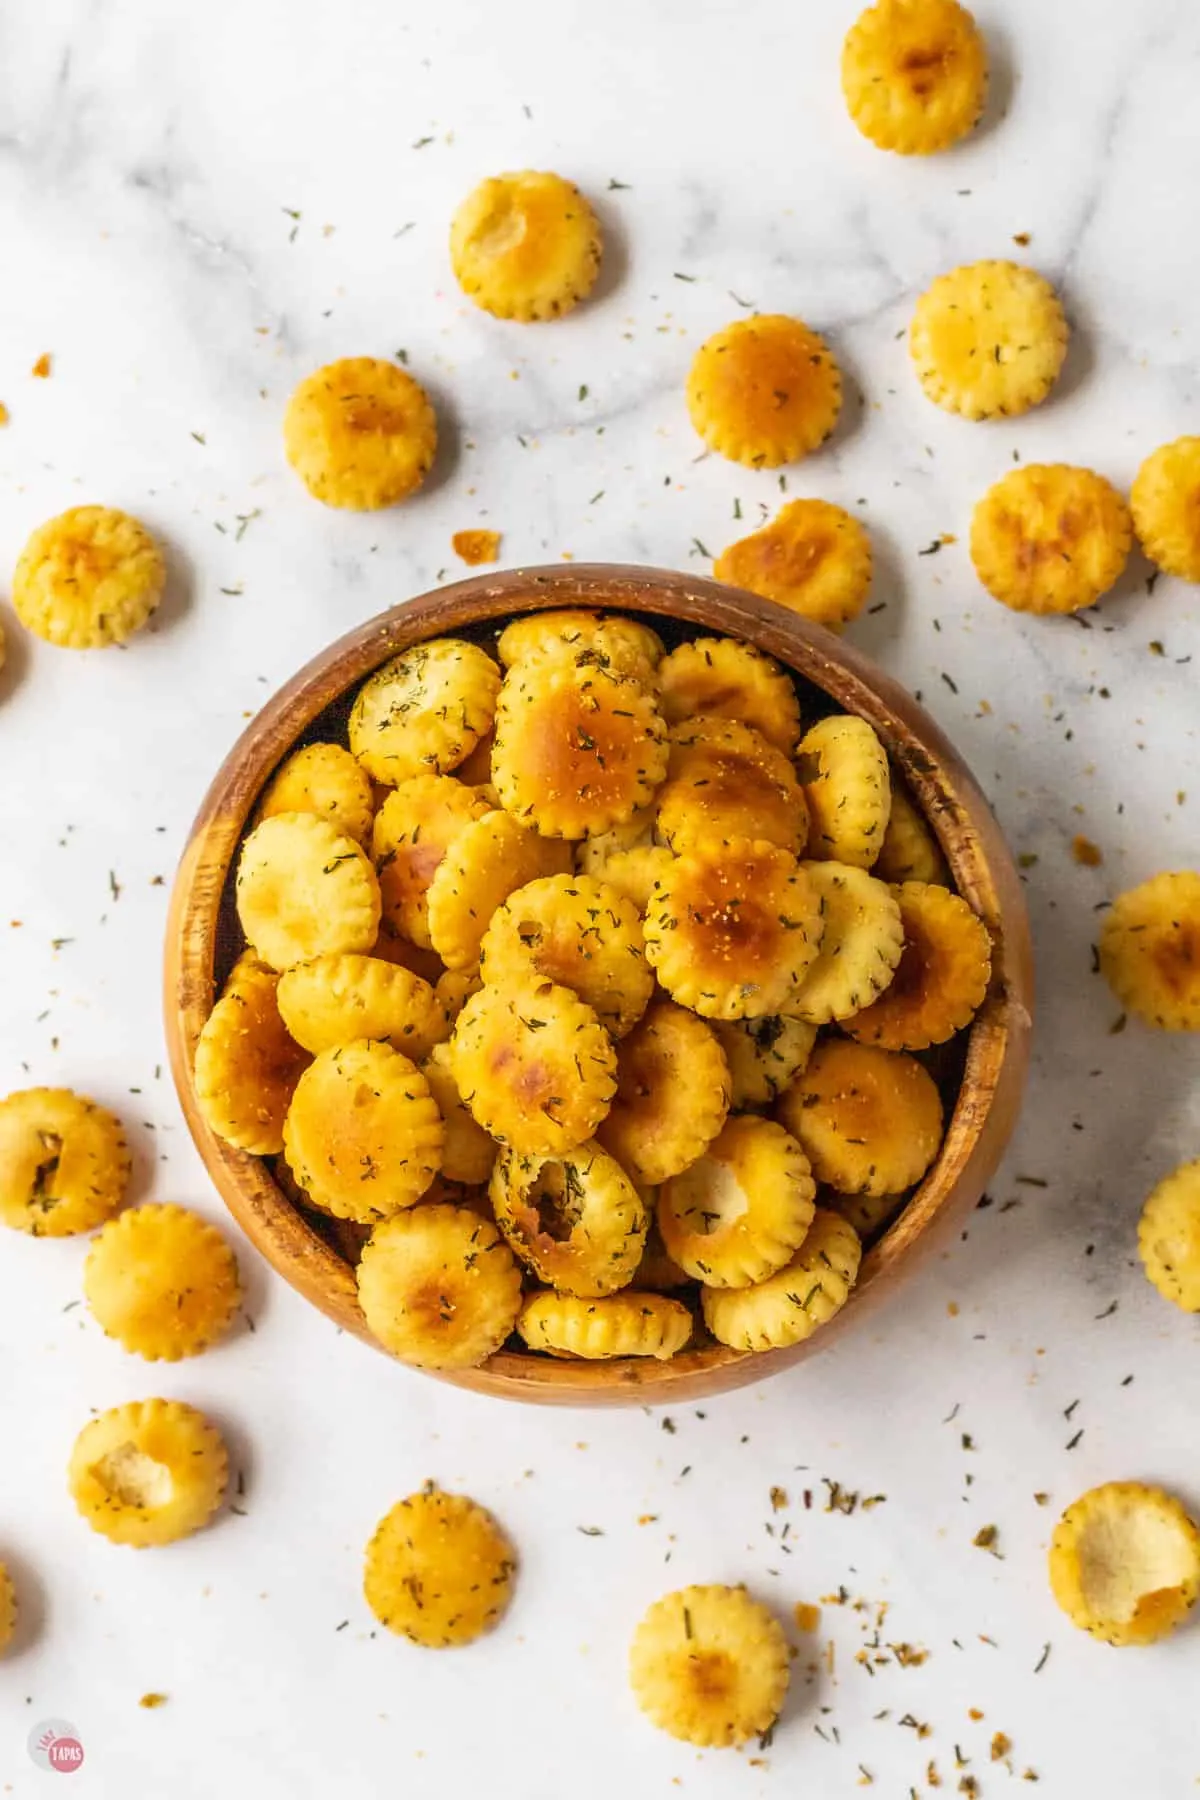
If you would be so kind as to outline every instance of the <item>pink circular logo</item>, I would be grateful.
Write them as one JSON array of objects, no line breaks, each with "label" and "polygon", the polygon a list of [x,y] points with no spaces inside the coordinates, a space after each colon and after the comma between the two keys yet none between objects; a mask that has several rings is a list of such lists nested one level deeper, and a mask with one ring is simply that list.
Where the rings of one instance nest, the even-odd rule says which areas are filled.
[{"label": "pink circular logo", "polygon": [[84,1760],[83,1747],[76,1737],[55,1738],[48,1751],[50,1767],[58,1772],[70,1772],[81,1766]]},{"label": "pink circular logo", "polygon": [[28,1739],[28,1748],[31,1759],[37,1766],[53,1772],[70,1773],[79,1769],[84,1763],[85,1755],[82,1743],[74,1726],[62,1719],[50,1719],[41,1722],[33,1728]]}]

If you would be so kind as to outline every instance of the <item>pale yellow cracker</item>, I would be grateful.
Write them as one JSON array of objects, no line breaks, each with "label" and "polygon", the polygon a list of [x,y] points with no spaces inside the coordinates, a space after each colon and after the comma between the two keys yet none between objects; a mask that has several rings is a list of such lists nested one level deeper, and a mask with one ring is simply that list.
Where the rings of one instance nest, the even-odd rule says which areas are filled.
[{"label": "pale yellow cracker", "polygon": [[454,215],[450,236],[451,265],[460,287],[479,307],[499,318],[529,322],[557,318],[571,311],[592,289],[598,273],[602,249],[601,225],[579,188],[555,173],[524,170],[485,179],[467,196]]},{"label": "pale yellow cracker", "polygon": [[785,1264],[802,1243],[813,1218],[816,1189],[807,1158],[796,1139],[780,1125],[749,1115],[731,1118],[694,1164],[663,1183],[658,1192],[657,1221],[666,1251],[683,1270],[707,1286],[738,1288],[761,1282]]},{"label": "pale yellow cracker", "polygon": [[[800,706],[792,679],[779,663],[755,647],[732,637],[702,637],[679,645],[661,662],[658,672],[661,711],[669,726],[692,720],[732,720],[753,728],[784,754],[790,755],[800,735]],[[714,571],[718,579],[726,579],[718,567]]]},{"label": "pale yellow cracker", "polygon": [[630,1648],[629,1679],[637,1704],[656,1727],[672,1736],[700,1746],[732,1746],[769,1733],[783,1705],[790,1678],[790,1652],[784,1632],[774,1615],[740,1586],[689,1586],[658,1599],[641,1619]]},{"label": "pale yellow cracker", "polygon": [[918,299],[910,326],[909,348],[919,381],[927,396],[941,407],[972,420],[1021,415],[1044,400],[1057,378],[1066,355],[1069,329],[1054,288],[1036,271],[1008,261],[985,261],[957,268],[939,277]]},{"label": "pale yellow cracker", "polygon": [[517,1256],[540,1280],[561,1292],[588,1298],[608,1294],[629,1284],[642,1256],[649,1219],[643,1198],[621,1166],[593,1140],[557,1157],[527,1156],[508,1150],[500,1156],[491,1177],[490,1196],[498,1225]]},{"label": "pale yellow cracker", "polygon": [[632,903],[640,915],[645,916],[655,884],[663,877],[673,861],[672,853],[663,846],[642,845],[626,850],[613,850],[603,857],[589,862],[589,866],[612,888]]},{"label": "pale yellow cracker", "polygon": [[901,910],[890,888],[863,870],[843,863],[828,861],[803,865],[820,898],[824,925],[820,951],[805,980],[788,1003],[787,1012],[813,1025],[849,1020],[890,988],[901,959],[904,941]]},{"label": "pale yellow cracker", "polygon": [[0,1656],[4,1653],[14,1636],[18,1617],[18,1607],[16,1593],[12,1578],[5,1564],[0,1561]]},{"label": "pale yellow cracker", "polygon": [[419,1200],[440,1168],[446,1135],[442,1119],[425,1078],[410,1059],[380,1041],[361,1040],[319,1053],[297,1083],[284,1126],[284,1150],[290,1169],[313,1203],[335,1215],[367,1223],[383,1218]]},{"label": "pale yellow cracker", "polygon": [[467,1000],[480,991],[483,984],[477,966],[458,969],[446,970],[436,983],[435,994],[446,1020],[445,1036],[439,1041],[448,1041],[453,1025]]},{"label": "pale yellow cracker", "polygon": [[930,826],[894,770],[890,778],[891,800],[887,827],[872,872],[880,879],[893,884],[914,881],[950,886],[950,875],[944,856]]},{"label": "pale yellow cracker", "polygon": [[508,812],[496,809],[476,817],[458,834],[436,869],[427,892],[427,911],[431,940],[450,970],[476,970],[485,932],[496,911],[510,895],[533,880],[569,870],[572,858],[569,844],[541,837],[517,823]]},{"label": "pale yellow cracker", "polygon": [[991,941],[987,927],[962,898],[937,884],[910,882],[893,889],[903,932],[903,947],[891,980],[881,996],[846,1020],[844,1028],[855,1039],[893,1050],[920,1050],[943,1043],[969,1024],[987,995],[991,969]]},{"label": "pale yellow cracker", "polygon": [[250,946],[268,965],[279,970],[329,953],[370,951],[378,934],[381,910],[379,886],[373,866],[359,844],[309,812],[278,814],[261,822],[244,841],[239,856],[235,888],[238,917]]},{"label": "pale yellow cracker", "polygon": [[1162,570],[1189,582],[1200,582],[1200,436],[1183,436],[1157,449],[1144,460],[1134,480],[1129,501],[1137,536],[1146,555]]},{"label": "pale yellow cracker", "polygon": [[739,1350],[760,1351],[789,1347],[808,1338],[844,1307],[856,1280],[861,1256],[861,1244],[851,1225],[836,1213],[818,1207],[802,1244],[788,1263],[762,1283],[739,1289],[703,1287],[700,1294],[707,1327],[717,1340]]},{"label": "pale yellow cracker", "polygon": [[1067,1509],[1055,1529],[1049,1553],[1049,1579],[1054,1598],[1075,1625],[1112,1646],[1145,1645],[1169,1634],[1187,1617],[1200,1593],[1200,1531],[1179,1500],[1158,1488],[1134,1481],[1116,1481],[1088,1490]]},{"label": "pale yellow cracker", "polygon": [[497,708],[492,777],[504,807],[520,822],[551,838],[577,839],[619,825],[651,800],[667,769],[666,729],[654,701],[641,683],[591,664],[582,665],[548,657],[535,657],[515,664],[504,679]]},{"label": "pale yellow cracker", "polygon": [[441,1114],[445,1130],[440,1178],[468,1185],[487,1183],[498,1152],[496,1144],[476,1122],[462,1101],[452,1072],[448,1042],[437,1043],[419,1065]]},{"label": "pale yellow cracker", "polygon": [[581,872],[603,879],[603,864],[614,854],[653,845],[655,810],[653,805],[636,811],[626,820],[602,832],[592,834],[579,841],[576,852],[577,867]]},{"label": "pale yellow cracker", "polygon": [[424,774],[404,780],[386,796],[373,822],[371,849],[380,886],[383,919],[396,932],[423,948],[431,948],[428,918],[428,889],[444,856],[466,825],[490,808],[474,789],[450,776]]},{"label": "pale yellow cracker", "polygon": [[768,842],[740,839],[677,856],[654,888],[644,924],[647,954],[660,982],[675,1000],[708,1018],[760,1017],[786,1011],[818,954],[823,927],[819,895],[792,855]]},{"label": "pale yellow cracker", "polygon": [[106,1334],[130,1352],[152,1361],[175,1361],[201,1352],[226,1332],[242,1299],[236,1257],[221,1234],[198,1215],[176,1205],[146,1204],[128,1210],[104,1226],[94,1240],[84,1266],[83,1288],[88,1307]]},{"label": "pale yellow cracker", "polygon": [[711,1024],[727,1060],[731,1082],[731,1105],[736,1110],[764,1107],[771,1103],[805,1066],[816,1042],[816,1027],[797,1018],[775,1015],[741,1020],[715,1021]]},{"label": "pale yellow cracker", "polygon": [[941,1097],[931,1076],[913,1057],[839,1039],[820,1042],[804,1071],[778,1101],[776,1116],[800,1141],[819,1181],[840,1192],[882,1195],[906,1190],[920,1181],[940,1151],[943,1121]]},{"label": "pale yellow cracker", "polygon": [[460,1094],[477,1122],[501,1143],[526,1156],[552,1156],[574,1149],[592,1137],[607,1113],[616,1088],[616,1052],[594,1012],[566,988],[534,978],[516,985],[487,986],[467,1001],[457,1019],[450,1042],[451,1066]]},{"label": "pale yellow cracker", "polygon": [[986,100],[988,73],[986,46],[971,13],[953,0],[878,0],[855,21],[844,42],[841,66],[842,87],[850,116],[863,135],[880,148],[904,154],[928,154],[944,150],[971,132],[981,115]]},{"label": "pale yellow cracker", "polygon": [[1186,1312],[1200,1312],[1200,1160],[1181,1165],[1157,1184],[1145,1203],[1139,1224],[1138,1246],[1145,1273],[1159,1293]]},{"label": "pale yellow cracker", "polygon": [[1041,614],[1074,613],[1095,603],[1121,577],[1132,543],[1132,520],[1123,499],[1107,480],[1090,470],[1071,466],[1031,464],[1012,470],[989,489],[973,510],[969,550],[979,580],[992,596],[1013,610]]},{"label": "pale yellow cracker", "polygon": [[122,643],[146,623],[159,604],[167,580],[163,554],[144,526],[131,516],[111,508],[91,505],[73,508],[38,527],[28,539],[13,575],[11,598],[16,615],[29,631],[57,647],[88,649]]},{"label": "pale yellow cracker", "polygon": [[891,805],[890,772],[886,753],[874,729],[862,718],[835,713],[819,721],[806,732],[797,749],[797,763],[809,811],[808,858],[830,860],[866,869],[875,861],[884,838]]},{"label": "pale yellow cracker", "polygon": [[569,988],[594,1009],[604,1027],[617,1038],[626,1034],[644,1013],[655,983],[646,960],[641,922],[637,908],[615,890],[591,875],[561,875],[542,877],[516,890],[492,916],[480,950],[480,969],[485,982],[512,980],[537,975]]},{"label": "pale yellow cracker", "polygon": [[1200,871],[1163,872],[1118,896],[1104,918],[1099,945],[1100,968],[1120,1003],[1152,1026],[1171,1031],[1200,1031]]},{"label": "pale yellow cracker", "polygon": [[68,1487],[77,1508],[91,1528],[115,1543],[139,1548],[169,1544],[204,1527],[220,1505],[228,1480],[228,1454],[219,1432],[197,1409],[176,1400],[151,1399],[119,1406],[92,1418],[76,1439],[68,1466]]},{"label": "pale yellow cracker", "polygon": [[445,1014],[431,985],[407,970],[377,957],[355,954],[332,954],[296,965],[280,976],[276,997],[280,1014],[290,1035],[311,1054],[338,1048],[359,1039],[381,1039],[417,1062],[444,1036]]},{"label": "pale yellow cracker", "polygon": [[364,1593],[370,1609],[383,1626],[423,1647],[442,1648],[470,1643],[494,1627],[508,1608],[516,1565],[514,1548],[492,1516],[473,1500],[428,1486],[398,1503],[382,1518],[365,1550]]},{"label": "pale yellow cracker", "polygon": [[500,633],[496,650],[506,669],[538,657],[551,657],[610,673],[615,677],[627,677],[647,686],[654,686],[657,668],[665,653],[660,636],[646,623],[623,614],[602,614],[581,609],[535,611],[513,619]]},{"label": "pale yellow cracker", "polygon": [[296,1084],[311,1058],[289,1035],[278,1010],[278,976],[264,965],[242,962],[234,968],[237,978],[214,1007],[201,1032],[195,1051],[193,1075],[198,1107],[208,1126],[225,1141],[251,1154],[272,1155],[282,1150],[284,1121]]},{"label": "pale yellow cracker", "polygon": [[312,496],[332,507],[366,511],[389,507],[419,488],[431,468],[438,444],[435,412],[423,388],[406,370],[384,359],[357,356],[329,363],[301,381],[291,395],[284,418],[283,435],[286,458]]},{"label": "pale yellow cracker", "polygon": [[122,1128],[115,1116],[94,1102],[67,1089],[37,1088],[12,1092],[0,1102],[0,1224],[40,1237],[61,1237],[86,1232],[110,1217],[123,1199],[130,1172],[130,1156]]},{"label": "pale yellow cracker", "polygon": [[513,1255],[494,1225],[471,1208],[440,1204],[421,1204],[375,1226],[357,1269],[358,1295],[368,1326],[387,1350],[401,1360],[421,1368],[444,1370],[477,1366],[501,1346],[513,1328],[521,1305],[521,1280]]},{"label": "pale yellow cracker", "polygon": [[600,1361],[620,1357],[650,1357],[666,1361],[683,1349],[693,1334],[694,1322],[690,1310],[681,1303],[653,1292],[627,1290],[604,1297],[588,1299],[537,1289],[526,1298],[516,1326],[527,1347],[561,1357]]},{"label": "pale yellow cracker", "polygon": [[710,1025],[671,1001],[656,999],[617,1050],[617,1091],[606,1118],[598,1128],[598,1138],[636,1182],[650,1187],[687,1167],[722,1128],[730,1105],[730,1079],[725,1057]]},{"label": "pale yellow cracker", "polygon": [[350,749],[375,781],[394,785],[421,774],[449,772],[461,764],[491,730],[501,678],[498,666],[478,645],[463,639],[443,638],[411,646],[386,662],[361,686],[351,710],[347,728]]},{"label": "pale yellow cracker", "polygon": [[343,745],[321,742],[310,744],[293,753],[274,774],[258,805],[257,819],[292,812],[311,812],[328,821],[340,833],[364,844],[370,837],[374,807],[370,778],[361,765]]},{"label": "pale yellow cracker", "polygon": [[695,355],[687,381],[687,404],[693,426],[710,449],[734,461],[756,468],[773,468],[796,460],[818,447],[832,432],[841,408],[842,380],[839,365],[824,340],[801,320],[783,315],[756,315],[738,320],[711,336]]},{"label": "pale yellow cracker", "polygon": [[790,759],[752,727],[733,720],[688,720],[672,728],[666,779],[657,794],[656,836],[675,852],[717,846],[735,837],[765,840],[797,855],[803,851],[809,826],[807,804]]},{"label": "pale yellow cracker", "polygon": [[872,554],[867,528],[843,509],[823,500],[804,498],[788,502],[768,525],[729,546],[714,562],[714,577],[779,603],[805,618],[836,631],[861,613],[871,584]]}]

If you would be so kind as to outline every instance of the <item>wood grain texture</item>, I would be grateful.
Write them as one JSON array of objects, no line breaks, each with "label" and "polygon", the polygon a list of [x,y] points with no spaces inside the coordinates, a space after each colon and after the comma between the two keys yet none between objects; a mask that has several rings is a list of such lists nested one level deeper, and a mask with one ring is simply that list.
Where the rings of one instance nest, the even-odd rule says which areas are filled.
[{"label": "wood grain texture", "polygon": [[172,1072],[190,1130],[216,1187],[252,1241],[289,1282],[342,1327],[374,1343],[358,1307],[353,1266],[310,1225],[277,1184],[267,1163],[224,1145],[200,1117],[191,1073],[196,1042],[212,1004],[221,935],[229,927],[221,906],[236,849],[257,796],[276,766],[320,714],[384,661],[415,642],[519,613],[585,605],[662,616],[751,641],[873,725],[925,811],[963,894],[988,924],[994,944],[993,980],[988,999],[970,1030],[962,1082],[938,1160],[891,1228],[866,1254],[854,1296],[840,1314],[809,1341],[785,1350],[748,1354],[716,1346],[660,1363],[642,1358],[578,1364],[501,1351],[480,1368],[443,1377],[457,1385],[500,1397],[572,1405],[676,1404],[749,1384],[790,1366],[861,1323],[978,1200],[1000,1159],[1017,1119],[1028,1062],[1033,996],[1032,949],[1020,880],[995,818],[966,765],[931,718],[905,690],[848,644],[769,601],[716,583],[650,568],[598,565],[528,569],[475,577],[405,603],[354,630],[307,665],[256,715],[221,767],[202,806],[174,883],[165,944],[165,1020]]}]

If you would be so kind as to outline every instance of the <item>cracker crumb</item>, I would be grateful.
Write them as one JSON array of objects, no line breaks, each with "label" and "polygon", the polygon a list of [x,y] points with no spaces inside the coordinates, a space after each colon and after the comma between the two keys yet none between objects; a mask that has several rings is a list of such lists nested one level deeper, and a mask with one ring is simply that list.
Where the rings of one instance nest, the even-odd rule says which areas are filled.
[{"label": "cracker crumb", "polygon": [[1020,247],[1027,247],[1031,241],[1031,234],[1026,231],[1022,231],[1013,235],[1013,243]]},{"label": "cracker crumb", "polygon": [[482,529],[458,531],[452,536],[451,545],[456,555],[469,566],[497,562],[499,555],[501,536],[499,532]]},{"label": "cracker crumb", "polygon": [[45,379],[51,375],[52,361],[50,353],[46,352],[39,356],[32,368],[31,373],[34,377]]},{"label": "cracker crumb", "polygon": [[968,1717],[974,1722],[982,1721],[985,1715],[982,1710],[975,1708],[968,1709]]},{"label": "cracker crumb", "polygon": [[821,1608],[815,1605],[798,1601],[794,1608],[794,1618],[797,1629],[806,1633],[812,1633],[818,1630],[821,1617]]},{"label": "cracker crumb", "polygon": [[780,1486],[774,1485],[769,1490],[770,1503],[773,1511],[778,1511],[787,1507],[789,1502],[787,1491]]},{"label": "cracker crumb", "polygon": [[990,1752],[992,1762],[1003,1760],[1012,1750],[1012,1741],[1003,1731],[997,1731],[991,1741]]},{"label": "cracker crumb", "polygon": [[1078,865],[1091,868],[1098,867],[1103,863],[1103,854],[1099,847],[1084,835],[1078,834],[1073,838],[1071,848],[1073,859]]},{"label": "cracker crumb", "polygon": [[155,1692],[147,1692],[141,1696],[138,1703],[140,1708],[155,1709],[166,1704],[168,1698],[166,1694]]}]

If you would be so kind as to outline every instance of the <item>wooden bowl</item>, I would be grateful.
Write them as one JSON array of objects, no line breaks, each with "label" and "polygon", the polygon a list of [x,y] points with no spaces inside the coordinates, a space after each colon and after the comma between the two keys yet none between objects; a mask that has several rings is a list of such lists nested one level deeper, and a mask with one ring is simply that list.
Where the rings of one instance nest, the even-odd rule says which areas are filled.
[{"label": "wooden bowl", "polygon": [[357,1302],[354,1268],[338,1248],[348,1238],[324,1237],[276,1183],[268,1163],[230,1148],[209,1129],[197,1106],[192,1069],[197,1038],[237,947],[231,872],[248,817],[271,772],[326,709],[343,700],[380,664],[414,642],[537,609],[585,606],[637,612],[740,637],[769,653],[876,729],[940,839],[960,891],[989,925],[995,949],[991,994],[967,1035],[961,1078],[940,1156],[893,1225],[865,1255],[853,1299],[828,1327],[793,1348],[753,1354],[713,1345],[670,1360],[565,1361],[501,1350],[482,1367],[443,1376],[457,1385],[509,1399],[574,1405],[675,1404],[743,1386],[786,1368],[857,1324],[980,1197],[1015,1126],[1028,1060],[1033,981],[1028,921],[1019,879],[993,814],[967,767],[937,726],[910,695],[853,648],[775,604],[715,583],[648,568],[596,565],[519,570],[475,577],[404,603],[353,630],[302,669],[255,717],[222,765],[201,807],[174,884],[166,940],[165,1019],[172,1070],[189,1128],[217,1188],[248,1236],[288,1281],[339,1325],[374,1344]]}]

